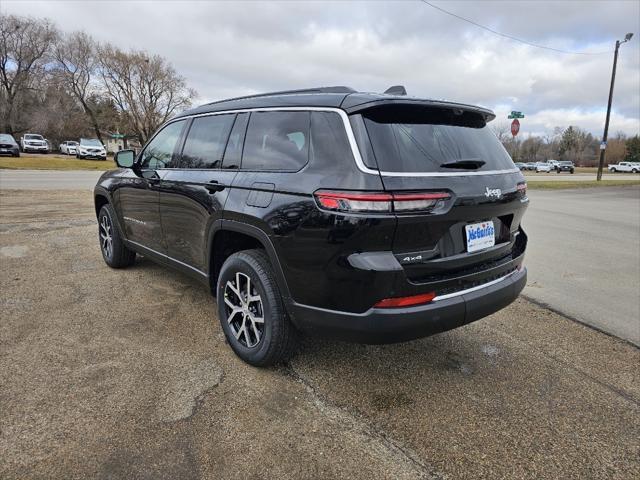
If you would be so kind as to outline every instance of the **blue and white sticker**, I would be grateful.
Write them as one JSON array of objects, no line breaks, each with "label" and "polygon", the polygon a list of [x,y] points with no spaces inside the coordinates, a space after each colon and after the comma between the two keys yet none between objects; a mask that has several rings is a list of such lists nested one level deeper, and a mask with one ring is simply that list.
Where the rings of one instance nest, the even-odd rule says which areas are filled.
[{"label": "blue and white sticker", "polygon": [[470,224],[465,226],[467,242],[467,251],[471,253],[472,252],[478,251],[495,245],[495,229],[492,221]]}]

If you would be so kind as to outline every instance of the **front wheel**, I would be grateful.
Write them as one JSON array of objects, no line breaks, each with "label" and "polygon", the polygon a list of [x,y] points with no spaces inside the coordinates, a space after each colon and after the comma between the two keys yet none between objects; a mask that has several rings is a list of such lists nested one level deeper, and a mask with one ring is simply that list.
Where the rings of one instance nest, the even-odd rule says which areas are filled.
[{"label": "front wheel", "polygon": [[216,289],[219,321],[230,346],[241,359],[254,366],[265,367],[285,361],[293,354],[297,341],[297,333],[286,313],[283,302],[269,259],[263,250],[245,250],[232,255],[224,262],[219,275]]},{"label": "front wheel", "polygon": [[610,171],[612,172],[610,173],[616,173],[616,169],[614,168],[613,167]]},{"label": "front wheel", "polygon": [[112,268],[122,268],[134,264],[136,253],[126,247],[115,221],[115,212],[108,203],[101,208],[98,218],[100,247],[104,261]]}]

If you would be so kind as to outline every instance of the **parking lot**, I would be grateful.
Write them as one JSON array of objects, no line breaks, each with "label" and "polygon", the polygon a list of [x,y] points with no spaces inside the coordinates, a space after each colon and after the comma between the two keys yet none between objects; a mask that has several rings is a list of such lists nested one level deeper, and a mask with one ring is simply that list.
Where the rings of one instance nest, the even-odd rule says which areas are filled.
[{"label": "parking lot", "polygon": [[117,271],[104,266],[99,250],[91,194],[88,190],[34,191],[0,189],[0,243],[2,320],[0,329],[0,478],[552,478],[638,478],[640,474],[639,373],[640,351],[629,342],[606,335],[524,299],[480,322],[434,337],[399,345],[365,346],[306,339],[299,355],[284,367],[258,370],[239,361],[225,344],[209,292],[190,279],[140,257],[133,268]]}]

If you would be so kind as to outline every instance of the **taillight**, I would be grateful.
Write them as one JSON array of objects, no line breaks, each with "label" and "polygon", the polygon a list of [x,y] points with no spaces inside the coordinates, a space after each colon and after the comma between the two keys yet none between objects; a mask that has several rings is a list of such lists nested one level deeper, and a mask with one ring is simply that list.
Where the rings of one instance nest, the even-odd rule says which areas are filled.
[{"label": "taillight", "polygon": [[450,194],[445,192],[388,193],[377,193],[338,191],[328,191],[320,190],[314,194],[320,207],[328,210],[344,212],[372,212],[385,213],[396,212],[427,211],[431,210],[446,199],[450,198]]},{"label": "taillight", "polygon": [[413,296],[405,297],[400,297],[384,299],[378,302],[373,306],[376,308],[396,308],[412,306],[429,303],[436,297],[436,292],[430,292],[429,293],[421,294]]}]

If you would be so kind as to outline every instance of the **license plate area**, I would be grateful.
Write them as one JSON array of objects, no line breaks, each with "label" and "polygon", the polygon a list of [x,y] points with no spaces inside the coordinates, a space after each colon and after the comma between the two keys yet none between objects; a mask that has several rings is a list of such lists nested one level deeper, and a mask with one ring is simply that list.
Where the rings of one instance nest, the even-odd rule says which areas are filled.
[{"label": "license plate area", "polygon": [[491,247],[495,245],[495,227],[493,221],[485,221],[482,222],[465,225],[465,230],[467,246],[467,252],[471,253]]}]

